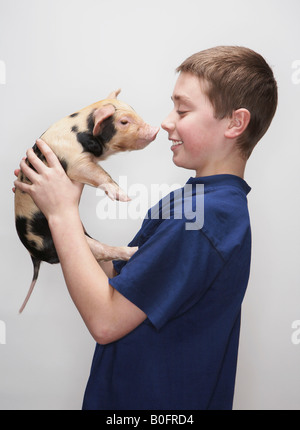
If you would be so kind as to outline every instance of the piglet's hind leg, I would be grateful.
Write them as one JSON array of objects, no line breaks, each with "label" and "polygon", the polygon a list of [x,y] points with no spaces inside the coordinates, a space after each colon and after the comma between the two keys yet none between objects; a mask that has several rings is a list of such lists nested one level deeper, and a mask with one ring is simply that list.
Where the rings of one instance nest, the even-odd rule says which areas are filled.
[{"label": "piglet's hind leg", "polygon": [[90,248],[93,254],[97,261],[123,260],[125,261],[129,260],[132,256],[138,249],[138,247],[125,247],[127,246],[118,247],[110,246],[102,243],[88,236],[86,238]]}]

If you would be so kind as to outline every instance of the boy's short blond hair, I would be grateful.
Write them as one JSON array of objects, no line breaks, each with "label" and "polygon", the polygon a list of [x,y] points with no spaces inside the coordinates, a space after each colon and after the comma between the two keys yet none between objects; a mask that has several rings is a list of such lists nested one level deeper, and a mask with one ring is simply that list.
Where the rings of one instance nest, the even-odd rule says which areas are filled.
[{"label": "boy's short blond hair", "polygon": [[203,85],[204,90],[214,109],[216,118],[231,117],[234,110],[245,108],[251,113],[251,118],[247,128],[237,141],[243,156],[248,158],[257,142],[262,138],[271,123],[277,107],[278,98],[277,85],[272,70],[261,55],[248,48],[235,46],[219,46],[196,53],[187,59],[175,70],[179,72],[189,72],[199,77]]}]

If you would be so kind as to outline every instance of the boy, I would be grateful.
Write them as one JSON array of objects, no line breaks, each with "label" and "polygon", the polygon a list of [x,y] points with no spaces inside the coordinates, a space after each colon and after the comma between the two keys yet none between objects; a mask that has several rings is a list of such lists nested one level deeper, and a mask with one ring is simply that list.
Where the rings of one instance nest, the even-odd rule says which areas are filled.
[{"label": "boy", "polygon": [[[159,205],[149,213],[131,245],[140,247],[129,262],[117,262],[98,265],[88,247],[80,222],[78,207],[82,186],[69,180],[53,153],[43,141],[36,142],[49,163],[47,168],[29,149],[27,155],[36,172],[32,170],[22,161],[20,166],[26,176],[32,181],[32,186],[15,182],[16,186],[30,194],[47,218],[70,294],[89,330],[97,342],[93,363],[83,402],[83,409],[148,409],[153,410],[232,409],[240,324],[241,305],[248,281],[250,263],[251,235],[246,196],[251,189],[243,179],[246,163],[255,145],[269,127],[277,106],[277,86],[272,71],[262,57],[249,49],[238,47],[216,47],[196,54],[189,58],[176,70],[180,72],[172,97],[174,109],[162,124],[172,142],[173,160],[177,166],[195,170],[197,175],[187,181],[193,192],[180,200],[172,193],[169,203],[169,216],[163,217],[164,207]],[[197,185],[204,185],[204,225],[197,228],[187,228],[187,218],[184,209],[187,203],[197,206]]]}]

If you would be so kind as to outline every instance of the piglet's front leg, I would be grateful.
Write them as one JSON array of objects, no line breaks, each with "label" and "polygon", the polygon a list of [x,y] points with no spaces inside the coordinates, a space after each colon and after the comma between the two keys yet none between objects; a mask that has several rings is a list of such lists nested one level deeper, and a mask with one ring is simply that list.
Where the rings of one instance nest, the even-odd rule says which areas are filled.
[{"label": "piglet's front leg", "polygon": [[71,179],[81,183],[87,184],[96,187],[101,187],[111,200],[117,200],[125,202],[131,200],[127,195],[111,177],[103,168],[94,162],[90,161],[83,160],[82,162],[76,164],[68,169],[68,175]]}]

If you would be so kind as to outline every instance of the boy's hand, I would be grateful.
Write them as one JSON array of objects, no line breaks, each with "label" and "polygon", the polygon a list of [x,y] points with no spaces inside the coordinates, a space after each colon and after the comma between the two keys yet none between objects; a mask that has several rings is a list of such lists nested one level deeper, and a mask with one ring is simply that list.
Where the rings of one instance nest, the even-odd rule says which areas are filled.
[{"label": "boy's hand", "polygon": [[[25,176],[30,180],[32,184],[23,183],[17,179],[14,183],[15,187],[21,191],[28,193],[42,212],[49,221],[49,217],[54,216],[66,216],[71,211],[75,209],[77,210],[83,187],[83,184],[71,180],[66,174],[57,157],[48,145],[39,138],[36,142],[37,146],[45,157],[48,165],[45,164],[37,157],[32,148],[28,149],[27,156],[28,160],[36,171],[27,165],[24,158],[22,160],[20,164],[20,168]],[[19,169],[16,169],[14,174],[18,175]]]}]

